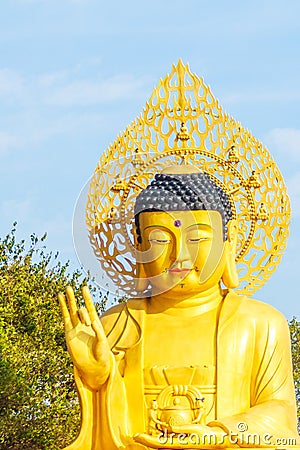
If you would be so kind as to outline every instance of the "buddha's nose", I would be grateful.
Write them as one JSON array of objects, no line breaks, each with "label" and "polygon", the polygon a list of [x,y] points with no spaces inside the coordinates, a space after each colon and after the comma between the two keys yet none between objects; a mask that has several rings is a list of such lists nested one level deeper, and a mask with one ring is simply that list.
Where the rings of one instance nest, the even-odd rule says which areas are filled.
[{"label": "buddha's nose", "polygon": [[181,266],[183,262],[190,260],[190,255],[187,246],[183,240],[181,239],[177,239],[174,246],[174,257],[173,255],[174,260],[174,264],[177,265]]}]

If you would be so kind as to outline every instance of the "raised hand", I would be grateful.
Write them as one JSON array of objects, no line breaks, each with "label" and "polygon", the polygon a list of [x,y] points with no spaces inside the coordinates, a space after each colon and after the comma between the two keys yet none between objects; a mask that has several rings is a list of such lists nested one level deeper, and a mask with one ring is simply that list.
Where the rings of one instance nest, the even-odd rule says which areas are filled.
[{"label": "raised hand", "polygon": [[90,294],[88,287],[83,287],[82,292],[85,304],[86,306],[78,309],[73,290],[69,285],[66,291],[67,302],[65,297],[62,293],[58,294],[59,301],[63,317],[67,344],[70,355],[75,365],[86,382],[92,389],[99,389],[103,383],[107,380],[110,372],[110,362],[111,354],[107,340],[101,323]]}]

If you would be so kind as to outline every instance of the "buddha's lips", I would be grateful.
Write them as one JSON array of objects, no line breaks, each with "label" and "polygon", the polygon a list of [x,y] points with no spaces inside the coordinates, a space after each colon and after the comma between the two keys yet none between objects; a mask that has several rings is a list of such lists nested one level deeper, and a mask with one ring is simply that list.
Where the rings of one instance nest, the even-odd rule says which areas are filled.
[{"label": "buddha's lips", "polygon": [[182,274],[190,272],[193,269],[185,268],[172,268],[174,269],[169,269],[169,272],[174,273],[178,273]]}]

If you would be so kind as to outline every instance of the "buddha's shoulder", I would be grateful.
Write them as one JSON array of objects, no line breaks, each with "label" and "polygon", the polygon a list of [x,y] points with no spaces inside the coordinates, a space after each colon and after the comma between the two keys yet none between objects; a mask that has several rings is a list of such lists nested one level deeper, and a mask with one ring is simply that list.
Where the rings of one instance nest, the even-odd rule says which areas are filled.
[{"label": "buddha's shoulder", "polygon": [[278,310],[274,307],[269,304],[259,300],[244,296],[239,296],[235,295],[235,298],[238,298],[239,307],[237,312],[239,316],[243,316],[251,319],[255,319],[256,322],[260,322],[266,324],[267,322],[277,324],[284,324],[283,325],[287,324],[287,320],[283,314]]},{"label": "buddha's shoulder", "polygon": [[103,313],[101,317],[101,322],[106,325],[115,323],[117,321],[127,320],[127,317],[139,312],[145,310],[145,300],[135,299],[131,299],[129,300],[118,304],[113,306]]},{"label": "buddha's shoulder", "polygon": [[145,309],[145,302],[142,300],[129,300],[129,301],[121,303],[110,308],[102,315],[100,319],[111,348],[130,348],[138,342],[141,336],[140,317],[140,313]]},{"label": "buddha's shoulder", "polygon": [[242,306],[245,311],[249,311],[249,313],[254,314],[267,314],[276,317],[280,317],[280,318],[284,317],[282,313],[274,307],[271,305],[267,303],[260,300],[254,299],[248,297],[244,297],[242,302]]}]

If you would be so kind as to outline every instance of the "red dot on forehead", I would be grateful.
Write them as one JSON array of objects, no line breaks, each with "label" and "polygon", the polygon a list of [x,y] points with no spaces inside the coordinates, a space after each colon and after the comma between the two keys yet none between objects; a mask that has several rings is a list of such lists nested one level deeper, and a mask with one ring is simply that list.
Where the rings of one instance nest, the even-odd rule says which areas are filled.
[{"label": "red dot on forehead", "polygon": [[181,225],[181,221],[179,220],[175,220],[174,223],[175,228],[176,227],[180,227]]}]

